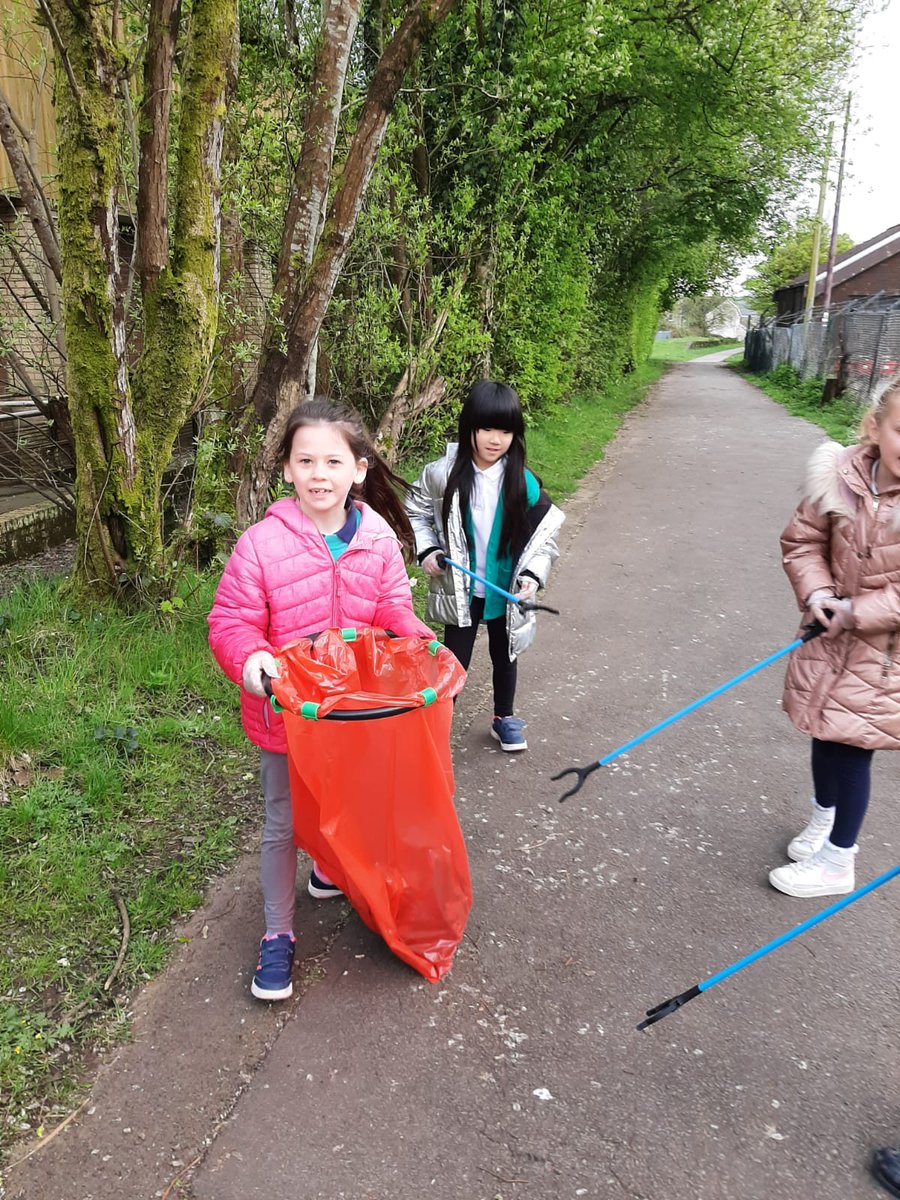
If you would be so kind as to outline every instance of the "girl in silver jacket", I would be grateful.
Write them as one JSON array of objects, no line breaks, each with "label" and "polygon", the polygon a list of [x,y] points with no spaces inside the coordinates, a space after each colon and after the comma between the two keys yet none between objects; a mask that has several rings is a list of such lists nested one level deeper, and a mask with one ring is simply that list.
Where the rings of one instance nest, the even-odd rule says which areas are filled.
[{"label": "girl in silver jacket", "polygon": [[527,468],[523,416],[518,394],[506,384],[482,380],[473,385],[459,414],[458,443],[449,445],[445,456],[427,465],[407,496],[407,508],[415,536],[418,559],[429,579],[428,620],[445,625],[444,642],[468,670],[479,622],[485,622],[493,671],[494,715],[490,732],[504,751],[525,751],[524,722],[514,715],[518,656],[532,643],[536,618],[457,570],[439,565],[442,554],[470,567],[477,575],[525,600],[533,600],[539,587],[545,586],[552,563],[558,556],[556,536],[565,518],[543,490],[537,477]]}]

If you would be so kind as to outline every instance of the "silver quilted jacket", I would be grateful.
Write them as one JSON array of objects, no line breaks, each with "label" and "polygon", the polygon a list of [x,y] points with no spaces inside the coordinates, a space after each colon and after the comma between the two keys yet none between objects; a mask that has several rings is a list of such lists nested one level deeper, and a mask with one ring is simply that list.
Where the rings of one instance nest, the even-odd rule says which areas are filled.
[{"label": "silver quilted jacket", "polygon": [[[443,457],[428,464],[407,495],[406,506],[415,536],[417,555],[439,547],[448,557],[468,566],[469,554],[458,494],[452,497],[447,530],[443,526],[443,498],[457,448],[455,443],[449,445]],[[545,586],[553,563],[559,555],[556,537],[566,517],[543,492],[531,510],[537,522],[515,566],[512,576],[514,582],[526,572],[537,579],[540,587]],[[470,578],[461,572],[447,568],[440,577],[428,577],[429,589],[426,611],[428,621],[465,627],[471,624],[469,600]],[[509,657],[512,662],[526,650],[534,639],[536,624],[534,612],[523,613],[516,604],[507,603],[506,624],[509,641]]]}]

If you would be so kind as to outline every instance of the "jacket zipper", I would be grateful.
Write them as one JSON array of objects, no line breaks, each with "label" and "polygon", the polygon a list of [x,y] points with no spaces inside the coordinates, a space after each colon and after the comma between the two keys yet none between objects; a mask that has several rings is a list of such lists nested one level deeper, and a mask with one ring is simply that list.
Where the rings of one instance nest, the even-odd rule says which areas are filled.
[{"label": "jacket zipper", "polygon": [[[339,569],[339,563],[345,560],[349,555],[359,552],[369,547],[349,545],[347,549],[341,556],[339,560],[332,559],[331,565],[333,574],[333,600],[331,624],[331,628],[338,628],[339,595],[341,580],[341,573]],[[384,532],[371,536],[371,543],[392,536]]]},{"label": "jacket zipper", "polygon": [[339,575],[337,569],[337,561],[332,558],[331,565],[333,578],[332,595],[332,607],[331,628],[337,627],[338,598],[339,582]]},{"label": "jacket zipper", "polygon": [[896,630],[890,634],[883,659],[881,679],[883,683],[887,680],[893,661],[894,652],[896,645],[898,634]]}]

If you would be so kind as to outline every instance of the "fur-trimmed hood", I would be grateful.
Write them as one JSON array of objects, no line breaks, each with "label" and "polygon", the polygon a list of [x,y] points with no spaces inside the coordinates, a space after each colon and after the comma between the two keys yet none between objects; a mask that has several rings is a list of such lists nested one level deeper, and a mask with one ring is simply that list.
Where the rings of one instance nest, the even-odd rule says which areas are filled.
[{"label": "fur-trimmed hood", "polygon": [[[827,514],[852,519],[857,511],[858,496],[871,493],[870,483],[872,467],[877,457],[876,447],[869,445],[854,445],[845,447],[834,441],[826,441],[816,448],[808,461],[803,495],[823,516]],[[900,504],[891,513],[890,523],[892,528],[900,530]],[[886,497],[899,490],[898,486],[885,492]]]}]

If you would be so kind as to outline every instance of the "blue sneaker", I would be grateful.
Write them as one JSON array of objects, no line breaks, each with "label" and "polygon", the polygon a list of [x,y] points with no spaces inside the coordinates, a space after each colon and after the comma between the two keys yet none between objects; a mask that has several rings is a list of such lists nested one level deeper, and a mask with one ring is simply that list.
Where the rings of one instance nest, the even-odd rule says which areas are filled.
[{"label": "blue sneaker", "polygon": [[882,1188],[895,1197],[900,1197],[900,1148],[884,1147],[875,1151],[871,1165],[871,1172]]},{"label": "blue sneaker", "polygon": [[317,872],[315,866],[312,867],[307,887],[308,892],[313,898],[320,899],[330,899],[339,897],[343,895],[342,891],[333,883],[322,878]]},{"label": "blue sneaker", "polygon": [[252,995],[262,1000],[274,1001],[289,998],[292,993],[292,972],[295,950],[295,937],[288,933],[282,933],[270,938],[264,937],[260,944],[259,959],[251,986]]},{"label": "blue sneaker", "polygon": [[524,720],[507,715],[507,717],[494,717],[491,728],[491,734],[493,738],[500,742],[500,746],[503,751],[510,752],[527,750],[527,742],[524,736]]}]

